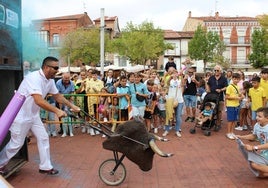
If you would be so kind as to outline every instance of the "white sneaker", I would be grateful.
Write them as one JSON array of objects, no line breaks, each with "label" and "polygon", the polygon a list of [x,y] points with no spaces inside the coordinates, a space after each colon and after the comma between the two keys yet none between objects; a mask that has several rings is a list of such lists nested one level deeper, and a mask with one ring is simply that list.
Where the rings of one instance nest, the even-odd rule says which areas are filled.
[{"label": "white sneaker", "polygon": [[104,134],[101,136],[104,138],[107,136]]},{"label": "white sneaker", "polygon": [[232,140],[236,139],[235,138],[233,135],[233,133],[228,133],[227,132],[226,137]]},{"label": "white sneaker", "polygon": [[64,132],[61,137],[66,137],[67,136]]},{"label": "white sneaker", "polygon": [[154,128],[154,133],[157,134],[158,132],[158,128]]},{"label": "white sneaker", "polygon": [[90,134],[90,129],[92,128],[88,127],[86,128],[87,130],[87,134]]},{"label": "white sneaker", "polygon": [[56,132],[53,132],[52,135],[52,137],[56,137],[57,136]]},{"label": "white sneaker", "polygon": [[168,133],[170,132],[166,131],[162,134],[163,137],[164,135],[164,137],[168,135]]},{"label": "white sneaker", "polygon": [[176,136],[181,137],[181,135],[179,131],[177,131],[176,134]]},{"label": "white sneaker", "polygon": [[241,126],[239,126],[235,128],[235,130],[242,131],[243,131],[243,127]]},{"label": "white sneaker", "polygon": [[233,133],[231,133],[234,139],[238,139],[236,135]]},{"label": "white sneaker", "polygon": [[75,135],[72,133],[70,133],[70,137],[73,137]]},{"label": "white sneaker", "polygon": [[108,122],[107,118],[105,116],[104,121],[104,122]]},{"label": "white sneaker", "polygon": [[86,127],[84,126],[81,131],[83,133],[87,132],[86,131]]},{"label": "white sneaker", "polygon": [[96,135],[95,134],[93,128],[89,128],[88,131],[89,129],[89,134],[92,136]]},{"label": "white sneaker", "polygon": [[[100,133],[99,131],[92,128],[94,133],[97,135],[101,134]],[[96,126],[99,128],[102,126],[99,124]]]}]

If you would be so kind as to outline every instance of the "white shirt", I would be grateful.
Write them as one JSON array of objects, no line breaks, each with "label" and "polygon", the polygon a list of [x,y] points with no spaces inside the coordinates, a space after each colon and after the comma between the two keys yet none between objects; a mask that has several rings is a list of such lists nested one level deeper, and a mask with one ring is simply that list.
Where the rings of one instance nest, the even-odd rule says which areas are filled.
[{"label": "white shirt", "polygon": [[168,94],[168,98],[173,98],[177,99],[179,103],[183,103],[184,102],[182,92],[182,87],[181,80],[177,79],[176,80],[172,79],[171,78],[170,83]]},{"label": "white shirt", "polygon": [[34,97],[33,99],[32,94],[40,94],[44,98],[46,97],[48,93],[53,94],[57,94],[58,92],[57,87],[56,89],[55,81],[52,79],[47,79],[44,75],[44,74],[41,68],[39,71],[35,71],[27,75],[23,80],[19,87],[17,92],[18,92],[26,97],[26,99],[19,112],[16,118],[17,119],[31,119],[35,117],[39,117],[40,115],[40,108],[34,101]]}]

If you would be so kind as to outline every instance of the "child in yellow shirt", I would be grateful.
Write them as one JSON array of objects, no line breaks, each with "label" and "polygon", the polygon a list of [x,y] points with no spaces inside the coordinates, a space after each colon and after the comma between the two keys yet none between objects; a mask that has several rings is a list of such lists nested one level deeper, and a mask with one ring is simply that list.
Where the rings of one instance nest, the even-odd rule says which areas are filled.
[{"label": "child in yellow shirt", "polygon": [[232,84],[229,85],[226,89],[226,95],[225,100],[226,98],[227,117],[227,132],[226,137],[230,139],[234,140],[235,138],[233,131],[235,126],[235,124],[238,119],[238,108],[240,103],[239,102],[242,98],[239,92],[239,90],[237,84],[239,82],[240,78],[240,74],[236,73],[233,73],[232,78]]},{"label": "child in yellow shirt", "polygon": [[255,77],[250,81],[252,81],[252,85],[253,87],[249,89],[249,98],[251,102],[252,120],[251,125],[255,125],[256,121],[256,113],[257,109],[261,107],[265,107],[266,103],[266,97],[264,89],[261,87],[260,86],[260,77]]}]

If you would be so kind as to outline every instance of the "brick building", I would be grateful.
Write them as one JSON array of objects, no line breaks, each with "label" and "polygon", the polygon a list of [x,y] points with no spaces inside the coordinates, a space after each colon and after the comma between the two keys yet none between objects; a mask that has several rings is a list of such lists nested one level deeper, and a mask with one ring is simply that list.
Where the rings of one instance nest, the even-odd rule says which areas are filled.
[{"label": "brick building", "polygon": [[[93,22],[85,11],[83,14],[72,15],[56,17],[42,19],[34,20],[32,22],[32,31],[34,31],[35,35],[40,42],[41,40],[45,47],[49,50],[51,55],[59,56],[58,52],[61,43],[66,35],[70,32],[75,30],[79,28],[85,28],[100,27],[100,18],[96,18]],[[118,22],[118,18],[116,16],[110,17],[105,16],[105,32],[108,33],[111,39],[116,37],[119,35],[120,31]],[[110,59],[114,57],[109,53],[107,59],[111,60]],[[77,62],[77,66],[81,63]],[[65,66],[65,63],[63,63],[62,66]]]},{"label": "brick building", "polygon": [[66,34],[77,29],[78,28],[83,28],[81,27],[87,28],[91,26],[93,26],[93,22],[87,14],[86,12],[83,14],[71,15],[67,16],[55,17],[43,19],[33,20],[32,23],[33,31],[34,29],[39,38],[40,39],[47,44],[48,47],[51,48],[59,47],[60,42],[61,42]]},{"label": "brick building", "polygon": [[254,30],[261,27],[259,23],[257,18],[253,17],[239,17],[241,16],[234,17],[220,16],[218,12],[215,13],[215,16],[199,17],[193,17],[190,10],[188,17],[184,26],[183,31],[195,31],[198,25],[205,27],[209,31],[213,31],[218,33],[220,37],[224,42],[226,46],[226,50],[223,55],[230,60],[232,69],[242,69],[248,71],[251,67],[248,60],[248,56],[251,52],[251,36]]}]

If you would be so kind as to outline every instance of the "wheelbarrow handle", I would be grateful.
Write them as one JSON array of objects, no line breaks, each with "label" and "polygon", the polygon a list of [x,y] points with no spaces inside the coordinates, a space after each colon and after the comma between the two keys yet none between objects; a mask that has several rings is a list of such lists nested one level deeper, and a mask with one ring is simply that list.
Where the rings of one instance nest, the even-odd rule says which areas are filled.
[{"label": "wheelbarrow handle", "polygon": [[82,121],[87,125],[94,129],[94,130],[98,131],[103,134],[107,136],[108,137],[112,136],[106,132],[112,133],[110,134],[114,133],[106,126],[102,124],[93,116],[88,114],[88,113],[81,109],[82,114],[83,113],[91,119],[97,123],[98,123],[98,125],[106,130],[107,132],[103,131],[101,128],[94,126],[90,123],[88,122],[84,119],[77,116],[70,112],[66,112],[69,117],[81,120]]}]

